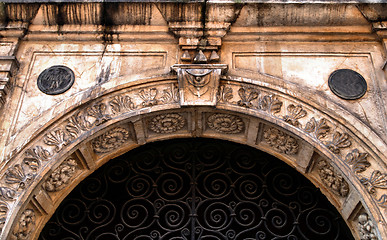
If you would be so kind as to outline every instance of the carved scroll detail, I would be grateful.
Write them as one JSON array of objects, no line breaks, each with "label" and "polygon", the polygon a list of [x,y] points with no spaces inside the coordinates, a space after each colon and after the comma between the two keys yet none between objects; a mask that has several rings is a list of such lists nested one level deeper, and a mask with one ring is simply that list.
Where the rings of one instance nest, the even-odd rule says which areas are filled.
[{"label": "carved scroll detail", "polygon": [[265,128],[263,136],[266,142],[273,148],[278,152],[287,154],[292,155],[294,155],[298,153],[299,149],[299,145],[297,140],[293,137],[278,129],[271,127],[266,129]]},{"label": "carved scroll detail", "polygon": [[328,187],[337,195],[342,197],[346,197],[348,195],[349,191],[349,186],[342,176],[342,175],[336,172],[335,171],[332,165],[330,164],[325,160],[321,160],[317,163],[317,167],[320,178],[324,184]]}]

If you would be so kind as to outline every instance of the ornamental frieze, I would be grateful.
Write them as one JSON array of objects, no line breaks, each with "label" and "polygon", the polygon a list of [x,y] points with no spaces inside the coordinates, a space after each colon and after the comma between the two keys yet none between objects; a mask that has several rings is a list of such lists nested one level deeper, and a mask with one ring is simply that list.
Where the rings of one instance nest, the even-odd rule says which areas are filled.
[{"label": "ornamental frieze", "polygon": [[[372,199],[382,207],[386,205],[386,196],[382,190],[386,189],[385,174],[380,168],[375,157],[370,151],[351,131],[328,116],[299,101],[275,91],[251,84],[234,81],[225,82],[221,80],[220,85],[214,93],[217,106],[223,110],[232,109],[236,112],[257,117],[263,116],[290,132],[296,130],[312,138],[313,144],[324,151],[332,153],[336,161],[340,161],[351,170],[355,177],[360,185],[372,195]],[[2,177],[0,185],[0,199],[6,203],[15,202],[26,192],[30,192],[36,175],[40,175],[49,162],[56,160],[72,147],[77,140],[84,138],[90,133],[106,127],[112,122],[138,115],[143,109],[152,112],[152,107],[161,108],[165,106],[169,108],[179,108],[182,102],[180,88],[175,81],[168,80],[165,84],[161,83],[129,88],[109,94],[97,100],[83,105],[69,113],[65,118],[56,122],[30,144],[29,148],[20,153],[20,157],[15,159]],[[240,133],[248,130],[243,119],[234,114],[222,113],[207,114],[202,124],[214,131],[222,133],[226,136]],[[93,150],[96,154],[115,151],[120,148],[128,141],[132,140],[131,132],[125,128],[113,128],[95,138],[90,142]],[[157,134],[174,133],[188,125],[183,113],[176,113],[164,115],[152,113],[152,118],[147,118],[149,124],[147,129]],[[298,153],[301,146],[297,139],[286,133],[274,128],[264,130],[264,141],[276,151],[288,155],[294,155]],[[327,165],[319,172],[325,172],[320,180],[339,196],[345,196],[349,190],[342,176]],[[63,175],[63,179],[71,179],[70,170]],[[44,187],[48,191],[56,191],[54,187]],[[61,179],[63,187],[68,183]],[[199,99],[199,94],[191,94]],[[186,111],[181,107],[182,112]]]}]

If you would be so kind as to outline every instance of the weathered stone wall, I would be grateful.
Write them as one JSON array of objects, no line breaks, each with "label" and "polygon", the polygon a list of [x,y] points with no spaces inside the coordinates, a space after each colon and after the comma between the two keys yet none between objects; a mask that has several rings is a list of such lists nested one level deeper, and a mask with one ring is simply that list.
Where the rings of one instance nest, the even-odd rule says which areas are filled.
[{"label": "weathered stone wall", "polygon": [[[2,23],[0,50],[1,97],[2,111],[0,128],[1,136],[0,205],[1,239],[34,239],[61,201],[82,179],[111,158],[147,142],[180,137],[204,137],[225,139],[249,145],[273,154],[297,169],[318,186],[342,215],[358,239],[387,239],[387,192],[387,128],[386,113],[387,89],[385,63],[386,4],[357,4],[353,3],[303,4],[215,1],[193,1],[189,3],[158,2],[116,3],[5,4],[0,7]],[[331,91],[328,82],[331,73],[339,69],[350,69],[360,74],[368,84],[364,96],[353,100],[342,99]],[[39,77],[45,70],[58,65],[67,66],[74,74],[74,84],[62,94],[50,95],[41,91],[37,83]],[[48,77],[56,83],[47,87],[58,90],[63,79],[59,70]],[[72,169],[61,175],[61,168]],[[52,178],[63,179],[53,185]]]}]

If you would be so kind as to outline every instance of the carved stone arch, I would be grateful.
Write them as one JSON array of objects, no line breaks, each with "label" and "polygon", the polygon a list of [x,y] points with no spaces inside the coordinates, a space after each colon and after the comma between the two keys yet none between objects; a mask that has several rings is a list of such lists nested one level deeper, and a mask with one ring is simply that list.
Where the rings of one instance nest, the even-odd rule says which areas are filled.
[{"label": "carved stone arch", "polygon": [[382,192],[386,187],[387,176],[383,161],[384,157],[373,151],[374,147],[353,131],[355,127],[343,125],[340,121],[287,92],[267,87],[255,81],[233,77],[222,77],[218,86],[212,90],[217,94],[215,106],[197,105],[181,107],[180,101],[181,96],[178,83],[175,77],[168,76],[163,78],[140,80],[133,84],[112,90],[73,109],[40,132],[7,162],[7,172],[0,178],[0,185],[2,233],[1,239],[34,239],[61,201],[80,181],[109,160],[129,150],[152,141],[184,137],[201,137],[225,139],[255,147],[276,156],[295,168],[319,187],[341,214],[357,237],[362,240],[366,234],[382,239],[387,238],[385,222],[386,212],[384,211],[386,195]]}]

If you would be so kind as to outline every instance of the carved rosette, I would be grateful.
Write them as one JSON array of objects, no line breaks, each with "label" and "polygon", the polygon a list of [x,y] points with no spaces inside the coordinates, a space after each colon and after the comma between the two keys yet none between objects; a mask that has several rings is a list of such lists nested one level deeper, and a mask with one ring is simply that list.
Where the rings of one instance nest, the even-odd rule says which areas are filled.
[{"label": "carved rosette", "polygon": [[218,132],[226,134],[235,134],[243,132],[245,129],[245,125],[242,119],[238,116],[227,114],[214,114],[209,117],[208,116],[207,123],[208,127]]},{"label": "carved rosette", "polygon": [[184,106],[199,105],[206,105],[215,106],[217,102],[217,98],[220,75],[225,73],[227,69],[227,65],[221,64],[177,64],[173,66],[172,65],[172,69],[177,72],[178,78],[180,97],[180,105]]},{"label": "carved rosette", "polygon": [[335,171],[332,165],[330,164],[325,160],[320,160],[317,164],[317,168],[320,178],[324,184],[328,187],[337,195],[342,197],[346,197],[348,195],[349,191],[349,186],[342,176],[342,175],[336,172]]},{"label": "carved rosette", "polygon": [[44,189],[50,192],[55,192],[60,190],[64,188],[68,184],[75,173],[76,171],[77,164],[75,160],[73,159],[68,159],[62,163],[57,169],[55,169],[44,183],[43,186]]},{"label": "carved rosette", "polygon": [[186,121],[184,117],[182,115],[178,114],[161,114],[154,117],[152,118],[149,123],[149,129],[154,132],[159,133],[172,133],[177,131],[181,129],[185,126]]},{"label": "carved rosette", "polygon": [[13,236],[18,240],[28,240],[32,231],[34,231],[36,219],[35,212],[31,209],[26,209],[21,215],[19,220],[15,228],[14,227]]},{"label": "carved rosette", "polygon": [[109,152],[119,147],[128,140],[130,135],[128,130],[124,128],[120,127],[117,127],[113,129],[94,139],[91,144],[92,144],[93,148],[96,153],[104,153]]},{"label": "carved rosette", "polygon": [[264,130],[263,136],[266,142],[273,148],[278,152],[283,153],[290,155],[294,155],[298,153],[299,149],[299,144],[297,140],[293,137],[278,129],[271,127]]},{"label": "carved rosette", "polygon": [[374,225],[372,221],[369,217],[367,213],[363,213],[359,215],[358,220],[358,227],[360,238],[362,240],[378,240],[378,238],[375,232]]}]

